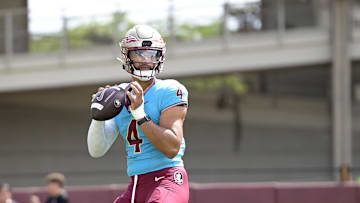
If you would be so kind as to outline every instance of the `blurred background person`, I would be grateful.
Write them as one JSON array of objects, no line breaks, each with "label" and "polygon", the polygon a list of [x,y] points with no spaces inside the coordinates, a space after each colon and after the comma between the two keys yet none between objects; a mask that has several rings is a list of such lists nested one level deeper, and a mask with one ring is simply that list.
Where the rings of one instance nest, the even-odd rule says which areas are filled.
[{"label": "blurred background person", "polygon": [[10,185],[6,183],[2,183],[0,186],[0,203],[15,203],[17,202],[12,199],[12,195]]},{"label": "blurred background person", "polygon": [[41,203],[40,198],[36,195],[31,195],[29,201],[31,203]]},{"label": "blurred background person", "polygon": [[[69,202],[66,190],[64,189],[65,181],[65,177],[63,174],[59,173],[51,173],[46,176],[46,179],[48,196],[47,200],[44,202],[49,203],[67,203]],[[30,203],[41,203],[40,198],[36,195],[31,195],[30,198]]]},{"label": "blurred background person", "polygon": [[46,177],[47,187],[47,188],[49,196],[47,200],[46,199],[46,203],[67,203],[69,202],[67,194],[64,188],[65,181],[65,177],[63,174],[59,173],[51,173]]}]

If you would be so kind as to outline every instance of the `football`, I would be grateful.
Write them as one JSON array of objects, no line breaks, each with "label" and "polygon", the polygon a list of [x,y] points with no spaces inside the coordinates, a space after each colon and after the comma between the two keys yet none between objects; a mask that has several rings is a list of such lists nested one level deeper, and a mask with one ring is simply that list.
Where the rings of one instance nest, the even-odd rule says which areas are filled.
[{"label": "football", "polygon": [[103,121],[108,120],[114,117],[121,112],[121,111],[124,106],[128,106],[129,100],[126,94],[126,90],[120,87],[115,86],[108,88],[107,88],[97,93],[94,98],[91,105],[91,118],[99,121]]}]

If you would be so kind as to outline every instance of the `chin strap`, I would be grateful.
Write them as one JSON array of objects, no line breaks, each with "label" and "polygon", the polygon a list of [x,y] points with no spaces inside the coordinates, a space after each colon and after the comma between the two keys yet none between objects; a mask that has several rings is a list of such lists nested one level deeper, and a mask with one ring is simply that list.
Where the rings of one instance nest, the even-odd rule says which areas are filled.
[{"label": "chin strap", "polygon": [[127,66],[123,65],[123,69],[129,73],[133,76],[142,81],[146,81],[150,80],[158,74],[160,73],[160,70],[161,62],[158,62],[158,63],[155,68],[154,68],[151,70],[145,70],[151,72],[150,76],[142,75],[143,74],[141,73],[146,71],[137,70],[134,66],[134,64],[131,60],[130,62]]}]

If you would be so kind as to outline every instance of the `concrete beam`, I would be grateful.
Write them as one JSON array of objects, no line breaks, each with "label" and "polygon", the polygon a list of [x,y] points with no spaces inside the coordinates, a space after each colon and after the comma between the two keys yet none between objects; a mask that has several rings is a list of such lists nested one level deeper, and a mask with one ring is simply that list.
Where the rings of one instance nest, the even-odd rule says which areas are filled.
[{"label": "concrete beam", "polygon": [[332,32],[334,35],[332,45],[332,59],[333,63],[332,72],[332,108],[333,130],[333,158],[334,174],[336,179],[340,179],[341,177],[339,168],[343,167],[347,168],[352,165],[352,146],[351,142],[352,138],[351,123],[352,123],[351,108],[351,63],[349,51],[349,0],[333,0],[333,28]]},{"label": "concrete beam", "polygon": [[[258,34],[254,34],[231,38],[228,49],[224,51],[222,38],[189,44],[183,43],[177,45],[173,52],[170,52],[165,63],[165,70],[159,77],[176,77],[246,71],[251,71],[269,69],[312,65],[322,63],[329,63],[331,59],[329,42],[327,34],[317,30],[312,31],[298,31],[294,33],[288,32],[282,41],[282,46],[278,46],[278,42],[276,38],[276,33]],[[0,63],[0,92],[72,86],[92,84],[102,84],[111,82],[128,80],[129,76],[122,70],[120,65],[115,59],[113,49],[109,48],[100,49],[93,51],[88,51],[69,53],[64,66],[59,66],[59,59],[57,55],[38,56],[24,55],[14,56],[14,60],[10,70],[6,71],[4,66],[2,72]]]}]

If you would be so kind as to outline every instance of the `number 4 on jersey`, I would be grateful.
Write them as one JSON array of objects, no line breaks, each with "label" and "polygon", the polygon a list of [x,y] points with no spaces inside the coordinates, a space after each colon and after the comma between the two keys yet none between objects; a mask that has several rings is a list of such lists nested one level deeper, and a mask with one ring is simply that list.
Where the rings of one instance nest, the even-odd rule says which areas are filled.
[{"label": "number 4 on jersey", "polygon": [[143,143],[143,139],[140,139],[139,137],[139,133],[137,128],[137,124],[136,120],[131,120],[131,121],[128,127],[127,135],[127,139],[128,143],[130,146],[135,145],[134,148],[134,153],[141,153],[141,144]]}]

